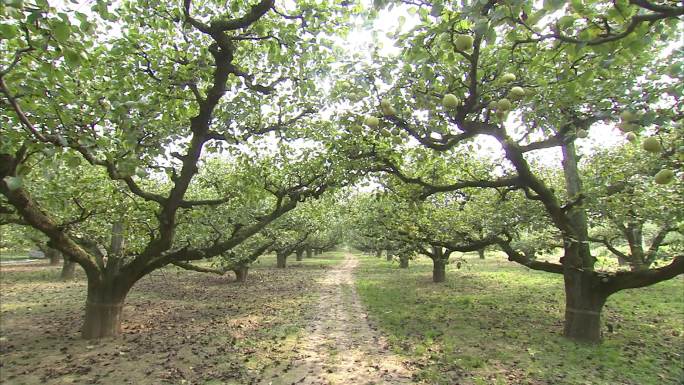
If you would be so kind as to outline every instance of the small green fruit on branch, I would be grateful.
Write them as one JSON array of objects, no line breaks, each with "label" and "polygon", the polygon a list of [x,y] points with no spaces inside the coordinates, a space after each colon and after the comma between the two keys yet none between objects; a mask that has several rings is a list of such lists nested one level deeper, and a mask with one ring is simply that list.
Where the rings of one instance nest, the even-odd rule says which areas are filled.
[{"label": "small green fruit on branch", "polygon": [[644,139],[642,143],[642,147],[645,151],[653,153],[658,153],[662,151],[662,147],[660,143],[657,138],[653,137],[651,137]]},{"label": "small green fruit on branch", "polygon": [[442,101],[442,104],[445,108],[450,109],[454,109],[458,106],[459,102],[458,98],[453,94],[447,94],[443,97]]},{"label": "small green fruit on branch", "polygon": [[619,129],[624,132],[636,131],[639,127],[639,118],[638,114],[628,110],[624,110],[620,115],[621,122],[617,125]]},{"label": "small green fruit on branch", "polygon": [[384,116],[388,116],[392,117],[396,116],[396,110],[393,108],[388,99],[383,99],[380,104],[381,110]]},{"label": "small green fruit on branch", "polygon": [[514,87],[513,86],[509,92],[509,97],[514,100],[518,100],[522,99],[525,95],[526,94],[525,90],[521,87],[517,86]]},{"label": "small green fruit on branch", "polygon": [[510,73],[506,73],[502,75],[501,80],[504,82],[512,82],[516,80],[517,79],[515,74]]},{"label": "small green fruit on branch", "polygon": [[634,143],[636,141],[637,137],[634,133],[630,132],[628,132],[625,137],[629,142]]},{"label": "small green fruit on branch", "polygon": [[656,174],[654,178],[655,183],[658,184],[663,185],[668,184],[674,180],[674,173],[672,170],[668,169],[663,169]]},{"label": "small green fruit on branch", "polygon": [[472,36],[468,35],[458,35],[454,43],[457,50],[464,51],[470,51],[473,47],[474,40]]},{"label": "small green fruit on branch", "polygon": [[379,120],[377,117],[373,116],[369,116],[365,118],[364,123],[364,124],[370,128],[374,129],[378,127],[379,125]]}]

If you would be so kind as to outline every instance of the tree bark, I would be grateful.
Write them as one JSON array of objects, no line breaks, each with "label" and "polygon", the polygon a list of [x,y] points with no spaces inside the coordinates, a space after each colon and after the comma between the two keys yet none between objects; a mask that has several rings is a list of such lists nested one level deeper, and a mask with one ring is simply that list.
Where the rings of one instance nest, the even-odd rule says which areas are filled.
[{"label": "tree bark", "polygon": [[393,257],[391,253],[388,251],[386,255],[386,261],[390,262],[393,261]]},{"label": "tree bark", "polygon": [[485,257],[485,250],[483,249],[479,249],[477,250],[479,257],[479,259],[483,259],[484,261]]},{"label": "tree bark", "polygon": [[133,284],[121,281],[109,281],[98,283],[88,281],[88,290],[85,313],[85,319],[81,333],[84,339],[96,339],[119,336],[121,332],[122,310],[125,297]]},{"label": "tree bark", "polygon": [[249,267],[245,266],[244,266],[234,269],[233,271],[235,274],[236,278],[236,282],[245,283],[248,275],[248,273]]},{"label": "tree bark", "polygon": [[409,266],[409,258],[407,257],[400,257],[400,268],[408,268]]},{"label": "tree bark", "polygon": [[564,272],[566,302],[564,334],[566,338],[584,342],[597,343],[601,341],[601,312],[608,295],[600,286],[600,282],[598,278],[590,273],[577,270],[573,270]]},{"label": "tree bark", "polygon": [[299,249],[297,250],[296,251],[296,261],[303,261],[304,249]]},{"label": "tree bark", "polygon": [[375,257],[377,258],[381,258],[382,256],[382,249],[379,249],[375,251]]},{"label": "tree bark", "polygon": [[277,268],[286,268],[287,255],[278,253],[276,254],[277,262]]},{"label": "tree bark", "polygon": [[444,282],[445,282],[446,276],[446,262],[445,260],[437,259],[433,259],[433,282],[437,283]]},{"label": "tree bark", "polygon": [[67,258],[63,258],[63,262],[62,269],[60,275],[60,279],[65,281],[73,279],[75,274],[75,269],[76,263],[72,261],[71,261]]},{"label": "tree bark", "polygon": [[308,247],[306,249],[306,258],[312,258],[313,256],[313,252],[312,248]]},{"label": "tree bark", "polygon": [[47,247],[46,253],[46,257],[49,258],[49,262],[51,266],[55,266],[59,264],[59,261],[61,254],[58,250],[50,247]]}]

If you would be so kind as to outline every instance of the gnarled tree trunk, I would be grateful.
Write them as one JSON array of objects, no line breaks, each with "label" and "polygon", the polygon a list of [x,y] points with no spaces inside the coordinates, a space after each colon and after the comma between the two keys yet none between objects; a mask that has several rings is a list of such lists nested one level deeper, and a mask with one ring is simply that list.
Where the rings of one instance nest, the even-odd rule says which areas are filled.
[{"label": "gnarled tree trunk", "polygon": [[115,337],[121,335],[121,326],[123,305],[125,298],[133,283],[119,280],[114,280],[102,282],[95,282],[89,279],[85,313],[85,319],[81,333],[83,338],[88,339],[96,339],[110,337]]},{"label": "gnarled tree trunk", "polygon": [[235,274],[236,278],[236,282],[245,283],[248,275],[248,273],[249,267],[245,266],[234,268],[233,271]]},{"label": "gnarled tree trunk", "polygon": [[564,274],[566,301],[564,335],[569,338],[575,340],[594,343],[600,342],[601,338],[601,312],[608,296],[601,288],[599,280],[593,275],[587,272],[576,270],[567,270]]},{"label": "gnarled tree trunk", "polygon": [[70,280],[74,278],[75,270],[76,263],[72,261],[65,257],[64,259],[63,257],[63,263],[60,275],[60,279],[63,280]]},{"label": "gnarled tree trunk", "polygon": [[49,262],[51,266],[55,266],[59,264],[59,262],[61,254],[58,250],[50,247],[47,247],[46,254],[46,256],[49,260]]},{"label": "gnarled tree trunk", "polygon": [[282,253],[276,253],[277,262],[276,266],[278,267],[276,268],[286,268],[287,256],[286,254]]},{"label": "gnarled tree trunk", "polygon": [[446,277],[446,261],[442,259],[434,258],[433,261],[433,282],[437,283],[444,282]]}]

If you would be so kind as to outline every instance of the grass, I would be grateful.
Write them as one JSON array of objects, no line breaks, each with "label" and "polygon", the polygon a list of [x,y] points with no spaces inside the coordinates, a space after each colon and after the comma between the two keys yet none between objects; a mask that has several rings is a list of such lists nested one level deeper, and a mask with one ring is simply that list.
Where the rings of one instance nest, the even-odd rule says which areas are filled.
[{"label": "grass", "polygon": [[564,305],[562,276],[533,271],[500,259],[467,258],[461,270],[449,264],[446,284],[431,283],[431,260],[424,258],[414,261],[408,270],[374,257],[362,257],[362,263],[357,273],[357,289],[369,312],[370,317],[388,336],[395,352],[408,358],[417,371],[416,379],[432,384],[505,384],[650,385],[681,384],[684,377],[684,280],[678,278],[643,289],[624,291],[610,297],[603,313],[604,341],[600,346],[577,344],[561,337]]},{"label": "grass", "polygon": [[80,384],[135,384],[146,385],[185,384],[245,384],[257,381],[266,368],[275,367],[297,355],[295,348],[305,328],[313,319],[318,297],[319,280],[330,267],[342,261],[344,253],[328,253],[300,262],[289,260],[287,269],[276,269],[274,256],[265,256],[251,269],[247,283],[234,283],[232,272],[222,277],[169,267],[156,271],[140,280],[132,289],[125,302],[122,338],[97,341],[81,340],[79,336],[85,298],[85,276],[79,267],[74,281],[64,282],[59,281],[59,268],[42,263],[0,266],[0,383],[33,385]]},{"label": "grass", "polygon": [[31,259],[27,252],[15,251],[4,250],[0,250],[0,261],[18,261],[22,260]]}]

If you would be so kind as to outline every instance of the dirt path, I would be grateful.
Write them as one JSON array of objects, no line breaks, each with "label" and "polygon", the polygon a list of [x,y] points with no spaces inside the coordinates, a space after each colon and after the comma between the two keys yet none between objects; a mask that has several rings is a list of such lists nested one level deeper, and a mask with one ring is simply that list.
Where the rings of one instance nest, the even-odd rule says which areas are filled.
[{"label": "dirt path", "polygon": [[291,362],[264,373],[260,385],[300,384],[310,385],[399,384],[411,384],[411,374],[389,350],[383,337],[369,325],[366,312],[355,290],[353,272],[358,264],[358,258],[348,253],[343,263],[338,267],[332,270],[324,277],[316,316],[297,349],[298,357]]}]

